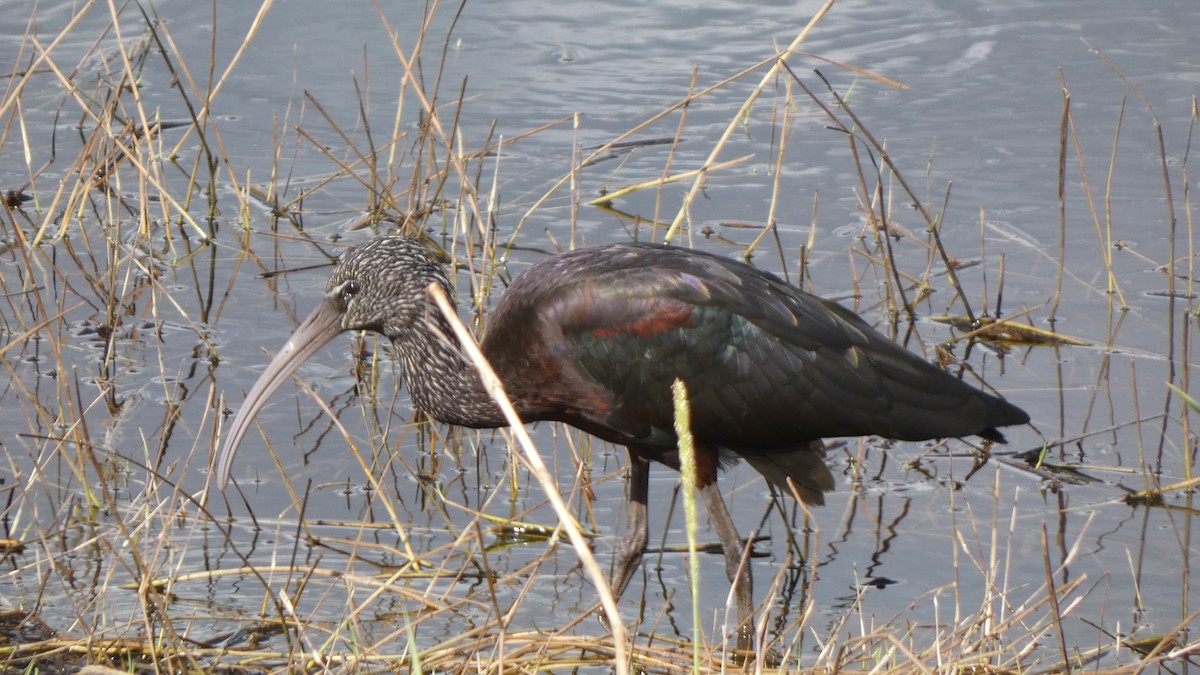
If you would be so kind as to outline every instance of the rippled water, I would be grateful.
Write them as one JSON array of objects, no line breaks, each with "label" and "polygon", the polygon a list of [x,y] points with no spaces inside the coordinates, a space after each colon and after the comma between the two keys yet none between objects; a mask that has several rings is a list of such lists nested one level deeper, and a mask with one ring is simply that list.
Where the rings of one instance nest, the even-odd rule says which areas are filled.
[{"label": "rippled water", "polygon": [[[1172,491],[1166,509],[1132,508],[1116,500],[1143,485],[1139,466],[1161,467],[1163,484],[1183,480],[1193,442],[1163,381],[1186,387],[1191,301],[1164,297],[1173,284],[1160,266],[1176,257],[1179,293],[1188,287],[1190,211],[1182,198],[1200,69],[1194,4],[951,2],[838,3],[801,48],[828,61],[796,55],[791,64],[805,85],[830,102],[815,67],[841,92],[927,206],[939,212],[952,183],[942,236],[951,255],[984,263],[960,272],[969,297],[982,303],[985,277],[992,307],[1004,259],[1004,309],[1044,326],[1056,306],[1056,329],[1092,344],[1086,347],[972,351],[968,361],[990,384],[1032,413],[1035,428],[1012,429],[1007,453],[1080,437],[1051,450],[1052,462],[1084,465],[1087,478],[1053,493],[1031,473],[994,460],[973,476],[966,446],[920,458],[926,445],[851,442],[831,455],[840,486],[795,547],[757,477],[743,466],[721,481],[739,527],[768,537],[753,565],[760,600],[781,568],[778,627],[796,619],[811,582],[818,632],[831,630],[856,602],[867,630],[900,616],[919,632],[960,620],[948,607],[978,608],[985,593],[974,565],[989,566],[992,541],[1016,603],[1047,581],[1045,551],[1060,586],[1084,577],[1081,605],[1063,625],[1069,644],[1083,651],[1105,641],[1104,632],[1167,633],[1190,614],[1191,496]],[[202,489],[212,438],[206,396],[223,393],[231,407],[317,298],[327,270],[301,270],[264,282],[258,272],[323,263],[338,250],[275,237],[268,207],[251,199],[246,206],[255,258],[238,259],[243,212],[233,184],[264,185],[274,172],[289,198],[311,189],[302,204],[303,231],[317,241],[356,241],[367,192],[355,179],[320,180],[356,157],[336,125],[361,149],[360,91],[376,145],[391,137],[402,70],[382,19],[372,7],[296,0],[272,6],[210,105],[210,134],[230,161],[215,199],[216,246],[203,250],[203,278],[180,267],[158,269],[167,290],[192,304],[148,309],[148,295],[124,327],[113,362],[102,366],[107,318],[80,273],[34,277],[57,285],[71,340],[63,357],[83,385],[108,386],[120,410],[91,410],[92,438],[121,457],[154,460],[190,493]],[[500,152],[495,217],[501,242],[526,218],[510,258],[513,273],[559,244],[659,238],[664,232],[576,203],[608,189],[661,176],[671,146],[653,145],[581,169],[574,183],[543,198],[579,157],[699,90],[752,67],[792,40],[818,6],[813,3],[658,3],[639,9],[526,0],[438,10],[419,66],[426,83],[440,77],[442,119],[451,119],[461,89],[460,136],[467,150],[582,114]],[[382,475],[408,511],[398,516],[419,552],[448,543],[463,514],[443,515],[425,486],[436,481],[452,503],[553,523],[538,487],[522,475],[517,501],[507,504],[505,442],[488,434],[441,453],[457,432],[399,429],[412,410],[389,365],[384,367],[377,408],[362,405],[346,340],[338,340],[299,372],[360,443],[394,403],[391,442],[402,451]],[[806,283],[816,292],[852,303],[870,320],[885,326],[882,276],[864,271],[859,184],[845,136],[797,89],[775,212],[787,271],[795,277],[799,251],[815,228]],[[719,159],[754,158],[712,175],[690,211],[695,246],[735,255],[769,219],[785,77],[779,77],[735,131]],[[303,507],[309,521],[389,520],[317,403],[289,384],[260,418],[294,486],[320,486]],[[165,567],[181,571],[273,563],[315,564],[330,551],[294,546],[296,507],[258,432],[250,433],[235,469],[247,499],[209,507],[235,519],[232,542],[218,536]],[[27,400],[57,409],[45,349],[27,344],[8,350],[3,442],[27,494],[32,467],[48,468],[39,441],[56,415],[31,413]],[[38,184],[73,176],[67,160],[82,144],[77,106],[48,71],[26,83],[22,99],[35,168],[57,156]],[[701,163],[761,76],[754,73],[692,103],[671,166],[681,172]],[[538,568],[538,588],[518,624],[574,615],[595,603],[594,591],[567,546]],[[677,606],[655,625],[660,634],[691,635],[684,556],[651,557],[621,607],[633,616],[642,587],[648,607]],[[165,2],[158,9],[193,80],[205,82],[214,20],[213,7]],[[67,583],[40,591],[29,554],[4,577],[6,608],[34,604],[53,626],[59,598],[74,597]],[[602,563],[621,534],[623,480],[598,482],[584,519],[599,526]],[[262,603],[263,585],[249,577],[184,592],[207,611],[253,611]],[[251,25],[255,8],[231,2],[217,6],[214,79],[221,78]],[[81,488],[66,479],[54,498],[8,501],[8,537],[36,523],[45,530]],[[151,59],[139,84],[145,108],[169,120],[188,116],[162,59]],[[684,543],[681,515],[666,519],[677,475],[661,467],[652,472],[651,542]],[[66,70],[96,42],[115,42],[106,8],[94,7],[52,54]],[[1111,212],[1114,269],[1129,311],[1111,312],[1100,241],[1076,153],[1077,142],[1100,221]],[[11,189],[30,180],[25,154],[11,124],[0,146],[0,188]],[[719,556],[707,556],[702,569],[704,617],[720,619],[727,589]],[[416,637],[432,644],[488,619],[490,609],[473,606],[459,614],[462,624],[421,625]],[[421,25],[414,7],[386,7],[385,17],[407,57]],[[544,453],[569,468],[570,445],[587,440],[543,424],[534,431]],[[488,558],[493,569],[512,571],[544,553],[539,543],[499,549]],[[1066,164],[1065,208],[1057,196],[1064,82],[1074,117]],[[71,9],[38,6],[36,33],[46,43],[68,22]],[[924,224],[892,182],[891,220],[923,237]],[[895,253],[902,271],[919,276],[929,260],[925,248],[901,239]],[[618,472],[623,452],[594,444],[591,479]],[[660,201],[650,190],[618,201],[619,210],[651,220]],[[2,307],[10,339],[37,322],[28,304]],[[14,68],[25,33],[14,24],[0,30],[4,66]],[[1154,118],[1160,122],[1176,220],[1173,243]],[[2,263],[7,292],[18,290],[27,263],[10,250]],[[680,118],[674,114],[631,136],[634,140],[674,137]],[[673,219],[686,183],[664,189],[658,220]],[[925,316],[943,313],[950,303],[948,286],[919,308]],[[328,601],[303,610],[335,622],[346,606]],[[139,39],[145,23],[127,8],[121,38]],[[827,62],[847,63],[904,85],[892,87]],[[1061,231],[1067,250],[1061,298],[1055,299]],[[415,134],[418,105],[409,99],[400,131]],[[918,327],[930,346],[949,332],[924,320]],[[817,557],[788,569],[789,552],[810,546]],[[756,261],[777,272],[783,268],[773,248]],[[1110,204],[1103,199],[1118,124]],[[314,525],[313,534],[345,537],[343,528]],[[178,406],[178,421],[163,430],[168,401]],[[101,207],[83,216],[89,227],[105,224]],[[386,527],[372,544],[402,545]],[[80,555],[94,574],[111,561]],[[138,502],[139,483],[131,481],[121,499]],[[220,350],[219,366],[210,361],[204,339]],[[60,260],[69,256],[66,244],[47,243]],[[195,135],[184,141],[182,157],[194,157]],[[163,144],[177,144],[183,133],[167,130]],[[91,56],[80,72],[105,71]]]}]

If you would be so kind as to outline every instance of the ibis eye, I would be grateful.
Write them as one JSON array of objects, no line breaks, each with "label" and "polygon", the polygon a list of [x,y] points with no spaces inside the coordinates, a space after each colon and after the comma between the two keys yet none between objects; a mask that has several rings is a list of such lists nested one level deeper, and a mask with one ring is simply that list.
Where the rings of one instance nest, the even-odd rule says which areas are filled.
[{"label": "ibis eye", "polygon": [[344,298],[348,299],[358,294],[361,290],[361,284],[356,280],[350,280],[343,285],[342,294]]}]

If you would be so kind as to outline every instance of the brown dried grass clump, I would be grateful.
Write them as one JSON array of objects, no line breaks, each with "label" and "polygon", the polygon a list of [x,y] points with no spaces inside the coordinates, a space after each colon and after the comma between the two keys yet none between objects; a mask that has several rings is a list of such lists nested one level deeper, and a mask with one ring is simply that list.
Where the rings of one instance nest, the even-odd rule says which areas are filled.
[{"label": "brown dried grass clump", "polygon": [[[497,227],[497,191],[507,149],[572,118],[522,133],[465,140],[457,120],[470,99],[440,76],[451,35],[434,33],[435,4],[411,44],[380,14],[401,77],[390,129],[371,126],[369,82],[354,80],[359,116],[347,123],[310,91],[278,123],[268,175],[256,175],[220,114],[218,97],[267,17],[268,0],[225,65],[188,62],[168,25],[150,13],[117,12],[95,39],[78,33],[102,8],[85,2],[48,41],[32,18],[0,103],[0,153],[25,159],[25,184],[0,186],[4,207],[2,294],[5,422],[20,425],[3,439],[4,459],[0,665],[28,671],[102,665],[128,672],[379,670],[502,672],[610,668],[669,673],[751,668],[758,672],[1132,672],[1191,660],[1190,613],[1174,629],[1135,639],[1115,634],[1086,647],[1068,643],[1064,625],[1102,581],[1068,574],[1088,534],[1055,549],[1043,530],[1039,583],[1009,584],[1015,533],[1033,509],[1004,512],[998,472],[989,529],[980,529],[970,504],[949,490],[956,583],[924,590],[905,612],[881,624],[862,604],[873,586],[862,583],[837,621],[816,621],[820,527],[803,513],[791,513],[789,557],[762,598],[752,652],[731,649],[726,622],[695,612],[690,640],[662,630],[669,607],[642,607],[641,621],[607,601],[607,616],[631,632],[608,631],[594,612],[607,587],[583,537],[612,529],[596,515],[595,488],[624,475],[587,436],[556,429],[546,455],[571,459],[535,471],[555,511],[512,506],[538,456],[531,441],[394,421],[380,349],[361,343],[354,403],[323,401],[321,421],[305,421],[359,464],[318,484],[297,485],[278,459],[286,501],[272,513],[244,488],[218,495],[204,480],[233,391],[219,385],[221,318],[243,301],[247,276],[276,297],[298,250],[315,260],[331,261],[340,247],[306,230],[305,207],[348,184],[365,199],[341,229],[426,231],[457,265],[474,329],[485,323],[492,291],[510,277],[508,254],[523,247],[557,248],[524,225],[566,191],[572,219],[583,201],[575,181],[581,168],[644,143],[641,132],[673,123],[662,173],[594,200],[632,227],[666,240],[692,237],[690,210],[707,177],[738,167],[744,158],[721,159],[727,141],[751,106],[769,104],[776,158],[769,222],[742,255],[771,246],[786,260],[775,221],[784,158],[798,108],[811,103],[846,142],[863,223],[849,251],[856,300],[866,282],[884,290],[871,298],[897,338],[919,342],[918,308],[935,286],[951,292],[947,307],[973,327],[999,314],[1004,279],[972,298],[957,276],[971,265],[951,255],[941,237],[950,189],[934,211],[832,83],[793,71],[800,44],[829,8],[826,4],[788,48],[728,79],[699,90],[574,161],[511,227]],[[689,107],[745,81],[756,85],[700,166],[676,165]],[[1047,444],[1037,458],[1001,457],[992,463],[1019,468],[1048,488],[1106,470],[1054,458],[1072,439]],[[467,471],[507,477],[507,484],[479,488],[479,504],[437,482],[440,467],[457,462]],[[308,516],[310,502],[335,494],[363,496],[365,516],[337,521]],[[564,603],[547,616],[544,589],[572,583],[576,562],[589,567],[588,603]],[[168,84],[178,119],[163,119],[141,94],[141,80],[151,71]],[[1110,262],[1105,282],[1117,313],[1127,306],[1111,267],[1112,229],[1096,208],[1097,240]],[[618,212],[613,199],[643,190],[657,191],[649,219]],[[1163,488],[1148,470],[1137,475],[1148,497],[1194,487],[1190,462],[1183,480]],[[1065,97],[1061,173],[1073,141],[1080,174],[1087,177]],[[480,449],[492,443],[524,450],[496,473]],[[800,257],[798,284],[806,284],[808,253],[822,245],[813,226]],[[367,441],[345,428],[338,414],[360,410]],[[46,114],[64,121],[78,138],[47,136]],[[1187,416],[1169,410],[1155,419],[1182,425],[1183,446],[1191,442]],[[317,176],[293,173],[300,154],[327,168]],[[896,199],[914,205],[915,227],[893,217]],[[862,445],[842,454],[853,472],[862,467]],[[663,186],[690,183],[677,208]],[[981,603],[968,606],[959,589],[983,588]],[[936,615],[933,625],[912,623],[914,615]],[[1045,311],[1022,307],[1026,324]],[[971,366],[944,353],[969,378]]]}]

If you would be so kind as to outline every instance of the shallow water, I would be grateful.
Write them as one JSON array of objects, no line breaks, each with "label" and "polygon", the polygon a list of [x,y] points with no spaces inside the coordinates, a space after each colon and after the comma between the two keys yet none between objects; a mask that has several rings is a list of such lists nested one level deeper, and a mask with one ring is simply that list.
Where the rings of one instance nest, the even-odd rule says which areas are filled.
[{"label": "shallow water", "polygon": [[[1005,315],[1028,309],[1031,321],[1079,338],[1090,346],[970,351],[970,368],[1034,417],[1034,428],[1011,429],[1002,456],[1052,443],[1049,462],[1085,465],[1079,482],[1052,487],[1029,471],[994,460],[973,475],[969,447],[849,442],[830,453],[839,486],[808,528],[792,527],[771,507],[760,479],[744,466],[727,473],[721,485],[743,534],[760,527],[754,571],[760,601],[782,569],[768,633],[786,635],[810,600],[814,632],[846,638],[898,620],[925,644],[986,602],[982,566],[1010,592],[1010,615],[1047,580],[1047,563],[1058,587],[1084,579],[1063,629],[1065,643],[1081,652],[1112,642],[1107,634],[1168,633],[1190,614],[1191,496],[1171,491],[1165,508],[1129,507],[1118,499],[1143,488],[1144,465],[1164,484],[1183,480],[1194,442],[1163,382],[1186,388],[1191,300],[1166,296],[1191,291],[1184,178],[1200,64],[1193,40],[1197,11],[1185,0],[1142,7],[1118,3],[838,3],[801,49],[892,79],[904,90],[798,54],[791,65],[806,86],[831,103],[814,67],[830,80],[930,210],[944,211],[943,242],[956,258],[983,262],[958,272],[969,298],[994,309],[1003,256]],[[237,185],[275,183],[288,199],[310,190],[292,217],[314,241],[356,243],[369,196],[361,181],[322,179],[392,136],[401,71],[383,21],[371,7],[295,1],[274,5],[210,105],[209,143],[221,141],[214,244],[181,265],[158,267],[159,290],[69,259],[69,244],[49,242],[41,249],[65,271],[60,277],[6,251],[2,270],[9,294],[29,275],[65,313],[61,354],[17,337],[46,317],[46,309],[16,300],[0,306],[11,344],[0,418],[12,486],[4,518],[11,538],[53,532],[86,490],[44,442],[72,405],[57,387],[77,377],[96,446],[135,464],[120,482],[119,504],[137,509],[148,481],[136,463],[150,463],[188,494],[203,489],[213,432],[211,394],[231,409],[324,288],[325,262],[340,249],[303,241],[261,201],[237,199]],[[427,84],[435,80],[445,39],[440,111],[449,120],[464,86],[458,133],[467,151],[482,147],[491,130],[506,139],[580,113],[580,117],[506,147],[485,164],[480,208],[495,190],[497,240],[517,242],[508,259],[512,275],[557,246],[663,236],[663,231],[577,203],[608,189],[661,176],[671,146],[653,144],[579,170],[574,183],[541,200],[580,157],[686,97],[693,77],[701,89],[751,67],[791,41],[818,6],[811,3],[660,3],[639,10],[527,1],[476,4],[435,14],[420,67]],[[244,563],[325,567],[367,575],[403,561],[401,529],[419,553],[452,543],[473,520],[455,505],[554,524],[537,484],[518,471],[516,501],[508,501],[506,442],[498,435],[410,427],[411,407],[384,353],[377,397],[361,397],[347,339],[338,339],[299,372],[375,464],[364,472],[314,398],[289,384],[259,417],[291,483],[283,480],[257,429],[248,434],[234,471],[246,495],[208,502],[214,519],[234,518],[230,540],[193,520],[175,523],[183,545],[142,551],[159,575],[236,567]],[[795,278],[800,251],[815,226],[805,282],[814,292],[844,300],[886,330],[885,277],[864,258],[859,185],[846,139],[802,92],[795,91],[775,210],[780,239],[754,261]],[[711,175],[690,211],[692,245],[734,256],[770,217],[784,77],[749,112],[718,159],[754,158]],[[100,541],[121,548],[115,527],[76,525],[62,540],[46,536],[9,567],[2,582],[8,606],[34,608],[52,627],[138,609],[137,596],[110,589],[94,607],[48,562],[70,560],[76,577],[126,582],[133,576]],[[30,156],[12,131],[0,143],[0,188],[15,189],[55,155],[34,186],[50,195],[84,142],[78,105],[45,68],[20,96]],[[564,545],[533,571],[521,567],[545,554],[545,543],[500,547],[484,556],[491,571],[537,579],[513,625],[553,628],[595,604],[595,590]],[[547,424],[533,430],[565,493],[573,493],[572,452],[590,452],[595,500],[574,502],[604,564],[622,531],[622,452]],[[693,637],[684,555],[651,556],[621,606],[632,617],[644,588],[647,632]],[[761,75],[755,73],[690,104],[671,168],[686,171],[702,162]],[[175,600],[217,617],[196,633],[205,640],[263,605],[264,583],[248,575],[180,585]],[[214,19],[211,7],[169,4],[158,8],[193,80],[205,82]],[[129,212],[93,197],[69,241],[103,246],[102,229],[130,248],[165,247],[166,233],[149,208],[153,236],[138,238]],[[436,645],[495,618],[471,581],[411,583],[420,592],[473,597],[450,622],[419,622],[417,644]],[[171,121],[188,115],[162,58],[150,58],[139,82],[144,109]],[[92,8],[51,56],[68,72],[96,41],[115,45],[107,9]],[[677,474],[653,470],[651,543],[684,544],[682,515],[667,518]],[[254,7],[218,6],[214,79],[221,77],[252,22]],[[703,557],[701,613],[709,639],[719,640],[727,589],[720,556]],[[689,182],[619,200],[621,212],[671,222]],[[338,583],[296,599],[300,616],[336,623],[354,605]],[[1075,142],[1100,221],[1111,212],[1113,270],[1129,311],[1115,311]],[[928,349],[951,333],[927,317],[962,310],[941,278],[916,327]],[[127,313],[111,353],[105,351],[102,288],[121,288]],[[888,181],[891,221],[924,241],[924,224],[894,181]],[[1064,81],[1075,122],[1066,162],[1065,208],[1057,192]],[[389,7],[385,16],[407,55],[419,28],[419,14]],[[893,244],[900,270],[920,277],[930,254],[910,238]],[[71,19],[66,9],[38,7],[37,35],[44,45]],[[90,55],[79,67],[85,91],[122,66]],[[396,597],[370,605],[370,626],[417,611]],[[18,62],[24,31],[12,24],[0,30],[6,65]],[[1176,228],[1173,242],[1153,115],[1160,121]],[[182,143],[180,165],[192,169],[198,140],[167,129],[162,145]],[[631,136],[634,140],[674,137],[680,118],[674,114]],[[58,217],[48,203],[43,214],[8,218],[5,236]],[[121,39],[142,37],[144,20],[126,9]],[[410,96],[399,130],[415,135],[418,105]],[[209,197],[197,189],[189,213],[204,224]],[[376,532],[317,523],[362,520],[384,523]],[[1046,627],[1039,649],[1055,660],[1057,634]],[[1061,297],[1055,297],[1061,231],[1066,250]],[[514,600],[521,586],[505,583],[496,592],[501,607]],[[442,211],[427,224],[439,236],[454,213]],[[185,173],[167,164],[163,181],[178,187]],[[248,223],[251,256],[239,257],[241,228]],[[812,664],[819,647],[806,641],[798,660]],[[359,91],[364,93],[371,140],[360,122]],[[1134,659],[1125,652],[1103,657],[1109,668]],[[402,163],[395,174],[397,191],[412,182]],[[265,281],[255,274],[276,269],[300,270]],[[367,474],[378,476],[388,499],[368,487]],[[304,535],[321,536],[329,547],[303,545]],[[1159,266],[1177,259],[1174,283]],[[1111,204],[1103,200],[1112,155]],[[295,525],[301,507],[312,531]]]}]

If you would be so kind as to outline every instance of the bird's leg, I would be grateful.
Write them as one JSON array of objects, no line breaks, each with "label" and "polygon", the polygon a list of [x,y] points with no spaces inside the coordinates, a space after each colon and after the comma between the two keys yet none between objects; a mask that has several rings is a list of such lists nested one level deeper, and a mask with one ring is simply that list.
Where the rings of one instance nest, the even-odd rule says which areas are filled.
[{"label": "bird's leg", "polygon": [[700,492],[704,500],[711,520],[717,532],[725,558],[727,576],[734,590],[738,614],[737,645],[738,649],[749,649],[752,631],[751,620],[754,607],[751,568],[747,559],[743,565],[743,546],[734,524],[720,493],[715,479],[700,487]]},{"label": "bird's leg", "polygon": [[619,546],[617,560],[612,583],[612,591],[618,599],[622,594],[640,563],[648,542],[647,502],[648,496],[649,462],[630,451],[629,497],[624,538]]}]

